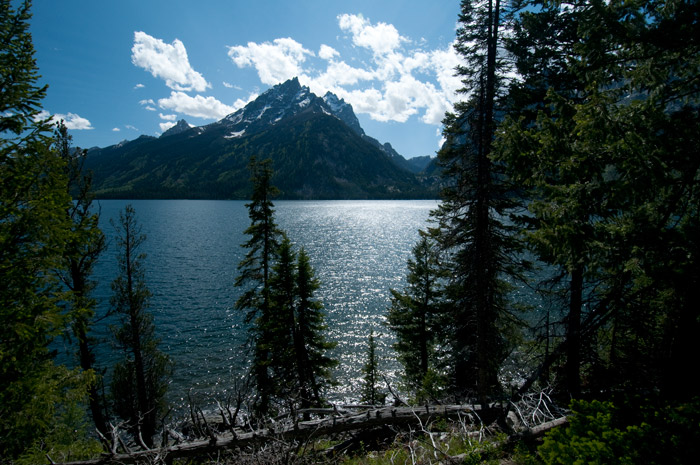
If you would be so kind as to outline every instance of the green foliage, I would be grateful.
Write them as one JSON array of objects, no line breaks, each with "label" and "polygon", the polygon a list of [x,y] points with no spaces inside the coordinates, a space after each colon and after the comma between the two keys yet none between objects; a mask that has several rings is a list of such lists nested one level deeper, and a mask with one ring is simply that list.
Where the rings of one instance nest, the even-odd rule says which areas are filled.
[{"label": "green foliage", "polygon": [[252,323],[251,332],[254,353],[252,370],[259,398],[257,408],[260,414],[268,413],[270,400],[274,395],[279,401],[296,403],[299,407],[320,406],[324,403],[323,392],[333,384],[330,370],[338,363],[325,354],[336,345],[326,340],[323,307],[313,295],[319,286],[308,256],[303,248],[296,254],[289,238],[275,224],[272,198],[279,192],[271,183],[272,165],[269,159],[262,162],[252,159],[249,167],[252,174],[253,194],[251,203],[247,204],[251,224],[245,231],[251,238],[242,246],[249,250],[239,267],[236,286],[248,286],[236,303],[236,309],[247,310],[247,321]]},{"label": "green foliage", "polygon": [[247,312],[246,321],[253,324],[250,330],[253,355],[253,365],[251,369],[259,399],[256,407],[260,414],[268,413],[270,397],[274,390],[269,378],[268,368],[270,364],[270,347],[274,342],[269,330],[272,321],[270,276],[272,267],[277,259],[282,235],[274,220],[274,206],[272,200],[279,192],[271,183],[273,173],[270,159],[259,162],[256,158],[251,158],[249,166],[253,186],[251,202],[246,205],[251,223],[244,233],[251,237],[241,246],[249,250],[238,266],[238,275],[235,282],[235,287],[244,287],[244,291],[235,303],[235,309]]},{"label": "green foliage", "polygon": [[83,398],[88,377],[54,364],[48,347],[52,340],[66,329],[67,320],[60,306],[66,297],[53,272],[62,268],[67,244],[73,237],[65,213],[71,201],[67,188],[66,162],[51,145],[50,126],[41,116],[41,102],[47,88],[37,86],[38,75],[29,27],[31,3],[2,0],[0,4],[0,163],[0,301],[0,451],[1,461],[10,461],[25,453],[36,441],[49,440],[61,427],[66,409],[72,410],[77,398]]},{"label": "green foliage", "polygon": [[55,462],[67,462],[93,458],[97,456],[103,451],[101,443],[92,437],[90,433],[92,429],[85,415],[85,403],[87,399],[87,392],[85,386],[94,385],[94,380],[85,372],[69,371],[63,367],[55,367],[56,374],[44,380],[48,392],[60,393],[51,403],[38,407],[47,409],[53,416],[50,426],[41,438],[36,436],[30,439],[30,445],[14,463],[21,465],[30,465],[46,462],[48,456]]},{"label": "green foliage", "polygon": [[295,324],[298,341],[296,345],[297,363],[301,388],[302,392],[309,392],[314,403],[319,406],[324,403],[323,393],[336,383],[332,378],[331,370],[338,365],[338,361],[328,356],[328,352],[336,347],[337,342],[329,341],[326,337],[327,328],[322,303],[314,297],[315,291],[320,287],[320,283],[316,277],[308,255],[302,246],[298,254],[297,265],[297,295],[296,318]]},{"label": "green foliage", "polygon": [[138,252],[146,237],[136,219],[136,213],[131,205],[127,205],[123,213],[119,214],[119,223],[115,225],[118,235],[117,241],[120,251],[118,258],[119,274],[112,283],[113,295],[111,301],[114,312],[120,316],[121,326],[113,329],[116,345],[123,351],[123,360],[115,364],[112,378],[111,393],[115,413],[124,420],[135,437],[141,435],[146,445],[151,446],[160,418],[166,407],[164,399],[171,371],[171,363],[168,356],[161,352],[158,348],[159,341],[156,337],[153,317],[148,311],[148,304],[151,294],[146,284],[143,263],[146,254]]},{"label": "green foliage", "polygon": [[278,256],[270,279],[271,293],[271,305],[270,318],[260,323],[265,325],[264,330],[274,343],[269,346],[270,359],[269,368],[275,381],[274,390],[276,396],[288,402],[292,399],[297,399],[300,408],[307,408],[311,406],[320,406],[324,404],[323,394],[332,383],[331,369],[337,365],[337,361],[327,356],[327,351],[335,347],[337,343],[327,341],[324,333],[327,328],[324,323],[323,306],[314,296],[314,292],[319,286],[308,256],[303,248],[296,254],[289,239],[284,235],[279,248]]},{"label": "green foliage", "polygon": [[443,300],[442,287],[444,283],[444,270],[440,267],[437,245],[427,234],[422,233],[419,242],[413,247],[413,258],[408,260],[407,286],[403,293],[392,289],[391,306],[387,315],[387,324],[396,335],[397,342],[393,345],[404,368],[404,381],[408,388],[416,393],[418,402],[440,398],[440,388],[446,385],[444,361],[448,347],[442,346],[438,343],[444,339],[444,317],[442,313]]},{"label": "green foliage", "polygon": [[518,276],[518,260],[513,259],[519,248],[509,224],[504,220],[515,208],[511,187],[500,166],[492,162],[490,156],[498,114],[506,110],[502,98],[504,91],[503,80],[507,71],[502,55],[503,33],[507,18],[505,2],[477,2],[463,1],[455,48],[467,64],[456,69],[463,82],[462,93],[469,95],[466,100],[455,105],[454,114],[447,114],[443,122],[446,142],[438,154],[439,162],[443,168],[444,186],[441,205],[432,215],[438,225],[432,229],[445,257],[444,263],[449,280],[446,289],[446,329],[451,349],[451,386],[454,394],[462,397],[476,394],[482,403],[500,392],[498,370],[509,349],[504,333],[515,319],[511,317],[507,294],[509,288],[506,278]]},{"label": "green foliage", "polygon": [[[566,275],[568,283],[563,287],[567,301],[567,376],[570,390],[575,393],[579,376],[588,388],[629,386],[665,389],[669,395],[687,397],[694,394],[680,378],[684,366],[698,355],[697,345],[690,341],[700,328],[696,305],[700,280],[697,239],[699,207],[697,184],[700,174],[698,158],[699,98],[696,77],[700,71],[697,40],[685,41],[685,34],[697,32],[698,6],[672,0],[661,2],[583,2],[565,10],[547,1],[522,16],[521,41],[515,49],[527,84],[521,88],[535,91],[517,94],[524,106],[510,116],[500,131],[497,160],[508,167],[509,175],[525,189],[530,199],[525,236],[532,250],[545,262]],[[544,48],[543,25],[562,39],[555,47]],[[544,56],[548,69],[535,69],[531,64]],[[546,94],[544,104],[536,100]]]},{"label": "green foliage", "polygon": [[[93,371],[95,361],[93,351],[94,341],[88,336],[95,314],[96,300],[90,295],[95,286],[92,276],[95,263],[106,247],[105,237],[99,227],[99,215],[92,207],[91,176],[84,172],[83,165],[87,151],[72,147],[72,138],[68,133],[65,125],[61,122],[54,133],[54,148],[64,161],[68,183],[67,189],[74,197],[74,201],[67,206],[66,215],[71,227],[70,239],[66,243],[61,268],[55,271],[68,293],[65,297],[66,312],[73,335],[77,343],[77,355],[80,366],[84,371]],[[103,435],[108,435],[106,408],[98,387],[102,383],[98,376],[89,387],[89,406],[95,426]]]},{"label": "green foliage", "polygon": [[376,342],[372,331],[368,337],[366,361],[362,369],[364,377],[362,381],[360,396],[360,402],[376,405],[384,404],[386,397],[386,393],[382,392],[378,385],[381,372],[379,371],[378,360],[376,353]]},{"label": "green foliage", "polygon": [[549,432],[538,452],[545,464],[582,464],[586,463],[605,464],[611,463],[628,464],[639,464],[693,463],[700,452],[698,426],[700,419],[700,402],[696,399],[689,403],[671,405],[647,400],[641,403],[637,400],[622,402],[619,407],[611,402],[590,401],[573,401],[569,425]]}]

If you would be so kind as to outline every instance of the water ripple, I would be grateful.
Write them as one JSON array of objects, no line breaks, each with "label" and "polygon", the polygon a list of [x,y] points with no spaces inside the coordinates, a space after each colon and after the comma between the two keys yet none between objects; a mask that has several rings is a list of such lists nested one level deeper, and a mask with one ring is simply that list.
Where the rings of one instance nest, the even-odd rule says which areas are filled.
[{"label": "water ripple", "polygon": [[[169,395],[172,402],[182,402],[191,388],[199,397],[224,396],[231,390],[234,379],[246,371],[249,361],[243,350],[248,334],[241,314],[232,308],[241,290],[234,287],[238,264],[245,252],[240,246],[246,239],[243,233],[249,222],[245,202],[223,201],[144,200],[132,202],[147,239],[142,248],[148,255],[146,263],[148,285],[153,294],[151,307],[162,349],[173,358],[175,371]],[[306,249],[321,285],[316,295],[325,306],[329,337],[339,344],[331,354],[341,361],[334,374],[339,386],[331,397],[338,401],[357,400],[369,332],[374,331],[382,371],[392,376],[398,368],[391,346],[394,340],[383,323],[390,296],[389,288],[403,288],[407,261],[412,247],[418,239],[418,228],[425,228],[429,212],[437,205],[434,201],[281,201],[276,204],[276,219],[294,243]],[[106,313],[111,292],[110,283],[116,274],[114,230],[109,222],[127,204],[124,200],[101,201],[101,223],[111,245],[98,264],[95,275],[99,282],[95,295],[100,303],[100,313]],[[114,350],[109,342],[109,324],[115,320],[108,318],[94,332],[100,342],[97,353],[98,362],[106,367],[114,363]]]}]

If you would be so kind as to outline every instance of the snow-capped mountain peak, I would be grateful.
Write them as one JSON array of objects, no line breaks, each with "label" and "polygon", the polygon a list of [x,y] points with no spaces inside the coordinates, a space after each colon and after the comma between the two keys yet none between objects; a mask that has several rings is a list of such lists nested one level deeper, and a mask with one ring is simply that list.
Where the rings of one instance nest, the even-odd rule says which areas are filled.
[{"label": "snow-capped mountain peak", "polygon": [[333,116],[344,122],[360,135],[365,135],[350,105],[330,92],[321,98],[310,91],[309,87],[300,84],[296,77],[274,86],[263,93],[243,108],[225,117],[213,125],[223,125],[227,127],[228,138],[240,137],[244,134],[249,135],[276,124],[286,118],[294,116],[302,112],[315,112]]}]

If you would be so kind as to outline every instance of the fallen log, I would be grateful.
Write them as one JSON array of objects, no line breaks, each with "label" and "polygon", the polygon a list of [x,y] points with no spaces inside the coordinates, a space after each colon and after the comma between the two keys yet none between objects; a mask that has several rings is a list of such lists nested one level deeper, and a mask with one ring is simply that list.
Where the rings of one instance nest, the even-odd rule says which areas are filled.
[{"label": "fallen log", "polygon": [[[209,439],[177,444],[155,449],[134,451],[129,453],[113,454],[105,454],[97,459],[73,462],[66,462],[62,465],[96,465],[152,463],[155,457],[171,459],[195,457],[228,449],[244,448],[251,445],[264,442],[273,438],[279,440],[308,439],[350,431],[393,425],[425,424],[439,418],[461,418],[473,416],[473,421],[478,421],[482,408],[478,405],[427,405],[422,407],[388,407],[372,409],[349,415],[327,417],[308,421],[301,421],[288,425],[264,428],[252,432],[233,435],[214,436]],[[491,410],[501,406],[490,406]]]},{"label": "fallen log", "polygon": [[[543,436],[550,430],[557,427],[567,425],[568,421],[568,417],[562,417],[557,419],[544,423],[535,427],[525,429],[509,436],[505,440],[493,443],[488,446],[493,447],[501,447],[509,444],[513,444],[523,440],[531,440],[539,438]],[[483,447],[467,453],[465,453],[454,456],[448,456],[447,458],[450,463],[462,463],[470,456],[476,454],[480,454],[484,452]]]}]

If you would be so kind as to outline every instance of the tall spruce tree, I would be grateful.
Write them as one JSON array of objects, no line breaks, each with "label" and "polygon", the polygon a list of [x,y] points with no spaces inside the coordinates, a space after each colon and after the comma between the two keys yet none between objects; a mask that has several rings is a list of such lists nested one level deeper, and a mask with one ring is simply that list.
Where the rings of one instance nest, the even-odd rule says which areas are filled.
[{"label": "tall spruce tree", "polygon": [[252,344],[254,353],[252,370],[259,398],[256,407],[260,415],[269,413],[272,399],[288,403],[291,408],[323,405],[323,391],[332,383],[330,369],[338,363],[325,354],[336,344],[328,342],[323,334],[326,328],[321,303],[313,297],[319,285],[308,257],[303,248],[296,254],[289,238],[275,225],[272,198],[278,191],[270,182],[272,171],[270,159],[260,162],[252,158],[249,168],[252,174],[253,191],[252,202],[247,205],[252,224],[245,231],[252,237],[242,246],[250,250],[240,264],[236,285],[249,287],[236,302],[236,308],[247,311],[247,321],[251,324]]},{"label": "tall spruce tree", "polygon": [[158,349],[159,340],[155,337],[155,328],[152,315],[147,311],[151,294],[146,284],[144,265],[145,254],[139,250],[146,238],[137,222],[135,211],[131,205],[126,205],[124,212],[120,212],[119,221],[115,226],[118,234],[117,241],[119,248],[118,262],[119,274],[112,284],[113,295],[111,301],[114,312],[120,317],[121,326],[114,329],[115,342],[123,352],[124,359],[115,364],[112,378],[111,391],[114,409],[117,415],[128,422],[128,426],[136,438],[142,438],[146,446],[152,447],[159,420],[165,409],[165,396],[171,371],[171,363],[169,357]]},{"label": "tall spruce tree", "polygon": [[[68,182],[67,187],[74,200],[65,211],[72,225],[72,235],[67,243],[61,269],[57,270],[62,282],[70,292],[66,301],[68,305],[68,314],[73,335],[78,343],[78,356],[80,367],[87,372],[95,372],[95,359],[93,351],[93,342],[88,335],[95,316],[96,300],[89,295],[96,285],[91,278],[94,266],[106,246],[104,235],[98,226],[99,214],[92,207],[93,195],[91,191],[91,176],[82,169],[87,151],[72,147],[72,137],[68,134],[66,126],[60,122],[55,132],[55,147],[65,163]],[[106,408],[99,391],[100,378],[96,377],[95,382],[89,386],[89,406],[95,426],[103,435],[108,436],[109,432]]]},{"label": "tall spruce tree", "polygon": [[[698,264],[697,245],[699,163],[697,149],[699,88],[696,81],[700,64],[696,36],[700,11],[696,4],[674,1],[650,2],[595,2],[576,2],[565,9],[545,2],[523,17],[525,35],[538,36],[539,15],[561,17],[556,23],[566,26],[566,33],[558,34],[570,41],[575,30],[575,45],[560,47],[562,68],[547,75],[569,74],[548,89],[547,99],[535,118],[512,118],[502,131],[499,158],[510,166],[512,176],[531,192],[534,227],[527,239],[545,262],[561,267],[568,275],[569,306],[565,347],[567,390],[575,396],[579,391],[584,366],[589,389],[632,386],[652,389],[665,388],[676,395],[684,391],[677,377],[696,350],[689,341],[697,329],[697,301]],[[521,63],[545,53],[540,46],[520,48]],[[533,75],[524,72],[525,82]]]},{"label": "tall spruce tree", "polygon": [[397,337],[394,347],[404,368],[404,381],[410,389],[418,394],[419,402],[428,392],[422,392],[426,382],[433,384],[432,397],[440,390],[435,385],[438,378],[445,375],[443,363],[445,347],[438,347],[444,333],[443,328],[444,319],[441,310],[443,306],[442,288],[445,276],[439,260],[437,246],[432,238],[422,231],[420,239],[412,250],[413,258],[408,260],[407,286],[403,293],[391,288],[391,304],[387,316],[387,324]]},{"label": "tall spruce tree", "polygon": [[438,224],[434,230],[443,250],[451,259],[450,281],[446,292],[451,302],[450,315],[453,368],[452,384],[455,395],[476,395],[483,404],[500,391],[498,375],[500,364],[507,353],[503,331],[510,321],[505,276],[516,273],[513,257],[516,248],[509,226],[503,221],[513,206],[500,165],[493,164],[490,157],[497,122],[496,113],[505,111],[502,105],[504,68],[502,34],[506,18],[505,9],[500,0],[474,1],[461,2],[460,24],[455,47],[466,63],[456,69],[464,85],[461,91],[468,99],[455,105],[454,114],[448,114],[444,120],[446,143],[438,154],[446,186],[442,193],[442,202],[433,215]]},{"label": "tall spruce tree", "polygon": [[277,261],[273,264],[270,279],[270,304],[268,317],[264,321],[260,319],[256,325],[264,325],[259,330],[267,335],[270,341],[274,341],[269,347],[269,369],[274,380],[274,384],[271,388],[276,397],[292,401],[298,394],[298,385],[295,350],[298,340],[295,312],[297,289],[296,256],[291,243],[286,234],[282,233],[282,239],[277,254]]},{"label": "tall spruce tree", "polygon": [[70,204],[65,173],[65,162],[51,146],[50,122],[41,118],[41,103],[47,87],[37,85],[38,75],[29,26],[31,1],[17,2],[1,0],[0,5],[0,180],[0,313],[0,455],[10,462],[32,445],[42,443],[59,421],[61,406],[80,398],[88,379],[53,362],[49,348],[51,341],[66,328],[66,320],[59,306],[64,297],[52,271],[61,267],[65,246],[71,236],[71,227],[64,213]]},{"label": "tall spruce tree", "polygon": [[251,222],[245,233],[251,237],[241,246],[249,250],[238,266],[238,274],[234,286],[246,288],[235,303],[235,309],[247,311],[246,320],[251,325],[251,342],[253,353],[253,361],[252,372],[258,396],[256,408],[260,414],[266,414],[270,407],[270,398],[274,391],[268,370],[270,362],[270,347],[273,342],[270,336],[267,323],[271,317],[271,290],[270,281],[272,268],[278,256],[282,234],[275,222],[272,199],[280,192],[271,183],[272,173],[271,160],[259,161],[253,157],[249,164],[253,188],[251,202],[246,204]]},{"label": "tall spruce tree", "polygon": [[325,334],[327,329],[322,303],[314,297],[314,293],[319,288],[320,284],[311,265],[309,256],[302,246],[297,256],[296,293],[295,324],[294,328],[296,361],[297,373],[303,408],[307,406],[322,406],[325,401],[324,392],[334,384],[331,371],[339,362],[329,356],[328,352],[337,346],[336,342],[328,341]]}]

